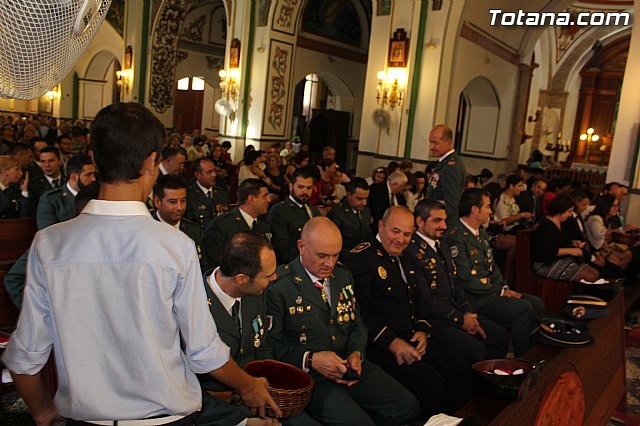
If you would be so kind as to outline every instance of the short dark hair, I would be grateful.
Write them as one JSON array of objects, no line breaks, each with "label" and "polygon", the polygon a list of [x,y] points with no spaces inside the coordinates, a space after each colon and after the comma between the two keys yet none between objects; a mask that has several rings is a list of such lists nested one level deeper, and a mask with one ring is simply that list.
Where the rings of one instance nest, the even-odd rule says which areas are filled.
[{"label": "short dark hair", "polygon": [[27,144],[18,142],[19,143],[12,144],[14,145],[10,148],[9,155],[14,156],[20,153],[24,152],[29,151],[33,152],[33,148]]},{"label": "short dark hair", "polygon": [[76,214],[80,214],[88,202],[93,199],[97,199],[99,194],[99,184],[96,180],[87,185],[79,190],[77,194],[74,198],[74,202],[75,210]]},{"label": "short dark hair", "polygon": [[262,151],[257,151],[253,150],[255,151],[250,151],[246,153],[244,160],[244,164],[247,166],[252,165],[256,160],[262,156]]},{"label": "short dark hair", "polygon": [[606,222],[609,212],[611,208],[616,200],[615,196],[610,194],[606,194],[598,197],[591,203],[595,205],[594,211],[590,214],[594,216],[599,216]]},{"label": "short dark hair", "polygon": [[325,170],[334,164],[337,163],[335,160],[325,159],[327,160],[322,160],[319,165],[323,171]]},{"label": "short dark hair", "polygon": [[344,184],[347,193],[351,194],[355,193],[357,189],[368,190],[371,188],[364,178],[360,177],[354,177],[348,182]]},{"label": "short dark hair", "polygon": [[585,199],[591,199],[591,196],[585,192],[580,190],[572,191],[569,195],[572,199],[575,205],[576,204],[580,202]]},{"label": "short dark hair", "polygon": [[312,170],[312,166],[305,166],[307,167],[302,167],[297,169],[292,173],[291,178],[291,184],[295,183],[298,177],[305,179],[314,178],[314,171]]},{"label": "short dark hair", "polygon": [[68,178],[73,173],[81,173],[85,165],[92,165],[93,163],[92,159],[88,155],[83,154],[79,155],[73,156],[68,160],[66,167],[66,174]]},{"label": "short dark hair", "polygon": [[521,175],[512,174],[507,177],[505,184],[507,189],[512,186],[517,186],[519,183],[524,181],[524,179]]},{"label": "short dark hair", "polygon": [[192,169],[193,173],[202,173],[202,168],[201,163],[207,161],[213,163],[213,160],[209,157],[203,157],[195,159],[194,159],[192,163]]},{"label": "short dark hair", "polygon": [[268,190],[268,185],[263,181],[259,179],[253,178],[247,178],[241,182],[238,186],[237,190],[237,194],[238,204],[242,205],[246,203],[249,195],[258,196],[260,192],[260,188],[267,188]]},{"label": "short dark hair", "polygon": [[462,193],[459,204],[458,211],[460,217],[468,217],[471,213],[472,207],[476,207],[481,208],[483,204],[483,197],[487,197],[491,198],[490,193],[486,190],[482,188],[468,188]]},{"label": "short dark hair", "polygon": [[165,189],[186,189],[186,183],[185,179],[181,176],[176,174],[166,174],[158,178],[154,186],[153,192],[155,197],[156,195],[162,200],[165,194]]},{"label": "short dark hair", "polygon": [[140,173],[144,160],[153,153],[158,153],[162,146],[164,138],[164,128],[162,124],[149,110],[139,103],[132,102],[128,103],[115,103],[107,106],[98,113],[91,126],[91,141],[93,146],[94,160],[102,182],[111,183],[126,182],[140,178]]},{"label": "short dark hair", "polygon": [[603,186],[602,191],[601,191],[603,194],[608,193],[611,191],[612,187],[617,186],[621,187],[624,186],[617,182],[609,182]]},{"label": "short dark hair", "polygon": [[552,199],[548,207],[548,215],[553,216],[564,213],[570,209],[575,207],[574,201],[569,195],[565,194],[561,194]]},{"label": "short dark hair", "polygon": [[420,217],[421,219],[425,220],[429,218],[432,211],[437,210],[445,210],[444,204],[438,201],[429,200],[427,199],[423,199],[417,203],[414,209],[414,218]]},{"label": "short dark hair", "polygon": [[398,162],[394,161],[390,161],[387,166],[388,173],[390,174],[392,173],[399,168],[400,168],[400,164]]},{"label": "short dark hair", "polygon": [[60,159],[60,153],[58,149],[58,148],[51,146],[47,146],[43,148],[40,151],[41,154],[46,153],[52,153],[57,157],[55,158]]},{"label": "short dark hair", "polygon": [[223,141],[221,145],[222,148],[231,148],[231,146],[232,146],[230,141]]},{"label": "short dark hair", "polygon": [[184,155],[186,158],[186,154],[185,152],[182,148],[178,147],[174,147],[168,146],[170,147],[165,148],[162,153],[162,157],[163,161],[165,159],[172,158],[180,154]]},{"label": "short dark hair", "polygon": [[238,232],[224,246],[220,262],[220,271],[224,277],[234,277],[239,274],[247,275],[252,280],[262,269],[260,254],[262,250],[266,248],[272,250],[270,243],[262,237],[252,232]]},{"label": "short dark hair", "polygon": [[301,164],[304,160],[309,158],[310,156],[308,152],[300,151],[296,153],[293,158],[293,163],[296,164]]},{"label": "short dark hair", "polygon": [[71,143],[72,139],[71,136],[68,134],[62,134],[57,137],[56,142],[57,143],[59,144],[63,139],[66,139],[70,141]]}]

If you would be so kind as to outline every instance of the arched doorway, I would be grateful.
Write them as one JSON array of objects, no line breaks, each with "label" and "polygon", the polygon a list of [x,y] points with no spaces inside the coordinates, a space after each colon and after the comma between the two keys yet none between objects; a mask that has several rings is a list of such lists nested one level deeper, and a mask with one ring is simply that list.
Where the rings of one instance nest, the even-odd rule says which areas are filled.
[{"label": "arched doorway", "polygon": [[90,61],[84,76],[79,79],[79,117],[84,118],[94,118],[97,113],[104,107],[121,99],[121,91],[129,91],[129,87],[120,87],[117,83],[116,72],[121,69],[121,65],[114,55],[109,51],[104,50],[97,53]]},{"label": "arched doorway", "polygon": [[314,160],[318,159],[323,147],[329,145],[336,149],[336,158],[339,164],[351,166],[352,158],[348,142],[353,119],[354,95],[347,85],[338,77],[330,73],[319,72],[308,74],[296,84],[294,93],[293,106],[293,116],[291,134],[298,137],[302,142],[309,145],[309,149]]},{"label": "arched doorway", "polygon": [[500,109],[500,103],[495,89],[490,81],[483,77],[475,77],[463,90],[460,95],[456,131],[455,148],[459,153],[480,156],[494,156],[496,149],[496,140]]}]

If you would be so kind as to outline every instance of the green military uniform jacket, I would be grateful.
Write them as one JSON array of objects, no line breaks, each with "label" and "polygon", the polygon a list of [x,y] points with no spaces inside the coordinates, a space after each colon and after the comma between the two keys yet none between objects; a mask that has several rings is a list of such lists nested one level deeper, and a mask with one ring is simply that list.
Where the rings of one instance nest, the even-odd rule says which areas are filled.
[{"label": "green military uniform jacket", "polygon": [[489,244],[488,236],[484,229],[480,228],[480,236],[476,237],[459,219],[449,230],[444,238],[445,243],[451,248],[451,253],[457,268],[457,283],[461,285],[473,305],[476,309],[489,299],[485,296],[500,296],[503,286],[506,284],[493,257],[493,252]]},{"label": "green military uniform jacket", "polygon": [[[249,362],[258,359],[269,359],[273,358],[271,351],[267,345],[267,328],[266,295],[256,296],[246,296],[241,299],[240,308],[242,334],[241,334],[231,316],[214,293],[209,284],[209,274],[204,279],[204,285],[207,296],[207,302],[220,336],[229,348],[229,354],[241,368]],[[198,378],[203,389],[216,391],[229,389],[228,387],[217,381],[208,374],[199,374]],[[236,407],[230,406],[231,411],[236,411]]]},{"label": "green military uniform jacket", "polygon": [[[299,256],[291,262],[278,268],[279,278],[267,288],[267,312],[271,320],[272,327],[268,335],[268,340],[276,359],[301,368],[305,352],[332,351],[344,359],[357,350],[364,358],[367,341],[367,329],[362,321],[354,293],[354,281],[348,269],[340,264],[336,265],[330,280],[331,307],[323,300],[322,289],[315,287],[302,265]],[[312,376],[318,374],[312,371]]]},{"label": "green military uniform jacket", "polygon": [[432,177],[428,180],[426,188],[427,192],[426,198],[431,200],[444,202],[447,215],[447,224],[455,223],[458,217],[458,209],[460,197],[465,187],[466,181],[466,171],[461,159],[457,152],[453,152],[445,158],[434,165],[434,169]]},{"label": "green military uniform jacket", "polygon": [[[198,255],[199,260],[201,269],[203,272],[210,268],[208,264],[206,255],[203,248],[203,244],[202,229],[195,223],[188,220],[183,217],[179,223],[179,229],[194,241]],[[154,219],[159,221],[157,214],[157,210],[151,213],[151,214]]]},{"label": "green military uniform jacket", "polygon": [[[203,238],[204,251],[207,257],[208,267],[217,267],[220,263],[220,257],[225,244],[238,232],[248,232],[252,230],[247,224],[238,207],[231,211],[216,217],[205,230]],[[256,227],[253,232],[270,241],[272,237],[270,224],[262,217],[258,217]]]},{"label": "green military uniform jacket", "polygon": [[462,287],[456,282],[457,270],[456,265],[451,256],[451,250],[442,242],[441,251],[443,258],[424,240],[415,233],[406,251],[411,255],[416,271],[417,287],[424,300],[426,300],[429,313],[431,318],[446,319],[451,321],[459,327],[464,325],[464,314],[473,312]]},{"label": "green military uniform jacket", "polygon": [[[268,215],[268,220],[271,226],[272,234],[271,242],[277,257],[278,263],[287,263],[293,260],[298,254],[297,242],[300,238],[303,226],[310,218],[305,206],[300,207],[289,197],[272,207]],[[322,215],[315,206],[308,205],[313,217]]]},{"label": "green military uniform jacket", "polygon": [[332,207],[326,217],[335,223],[340,230],[342,237],[342,246],[341,259],[346,258],[350,250],[363,242],[369,241],[373,236],[371,228],[371,210],[367,207],[358,215],[349,205],[345,196],[340,203]]},{"label": "green military uniform jacket", "polygon": [[212,187],[212,195],[210,198],[205,195],[198,185],[195,183],[187,188],[187,208],[184,217],[200,225],[203,230],[207,227],[212,220],[217,216],[216,205],[223,205],[227,206],[229,203],[229,196],[227,192],[217,187]]},{"label": "green military uniform jacket", "polygon": [[63,186],[47,191],[41,196],[38,204],[36,217],[38,230],[54,224],[66,221],[75,217],[75,198],[65,183]]},{"label": "green military uniform jacket", "polygon": [[[40,197],[46,192],[54,188],[49,182],[43,174],[34,178],[30,177],[28,188],[29,195],[28,199],[27,216],[35,216],[39,202]],[[60,181],[59,188],[65,187],[66,182],[66,178],[60,173]]]}]

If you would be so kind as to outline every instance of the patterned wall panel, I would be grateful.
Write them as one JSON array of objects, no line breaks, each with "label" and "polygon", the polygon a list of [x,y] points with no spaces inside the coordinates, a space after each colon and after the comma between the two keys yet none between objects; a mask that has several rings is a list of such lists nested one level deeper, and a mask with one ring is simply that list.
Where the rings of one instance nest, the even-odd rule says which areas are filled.
[{"label": "patterned wall panel", "polygon": [[284,136],[286,131],[287,111],[286,107],[289,94],[291,72],[293,56],[293,44],[271,39],[269,54],[269,64],[266,83],[267,91],[265,101],[263,127],[262,132],[263,136]]}]

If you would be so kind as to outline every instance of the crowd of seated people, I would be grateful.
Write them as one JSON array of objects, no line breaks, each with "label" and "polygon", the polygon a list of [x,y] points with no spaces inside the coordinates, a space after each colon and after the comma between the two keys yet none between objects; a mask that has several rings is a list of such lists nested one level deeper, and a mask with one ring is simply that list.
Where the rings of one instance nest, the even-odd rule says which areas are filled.
[{"label": "crowd of seated people", "polygon": [[[367,180],[339,167],[334,147],[325,147],[319,161],[311,165],[309,152],[290,143],[263,151],[248,145],[240,162],[231,163],[229,142],[220,143],[201,134],[168,133],[159,167],[161,174],[148,204],[154,219],[181,230],[195,242],[203,274],[224,280],[236,279],[218,266],[225,265],[227,245],[238,234],[251,233],[270,243],[255,249],[270,251],[280,266],[265,308],[279,325],[272,337],[263,340],[276,348],[271,355],[311,372],[315,380],[334,379],[331,385],[318,386],[319,396],[332,397],[337,382],[341,397],[348,393],[354,402],[347,409],[363,408],[366,415],[353,418],[392,422],[444,412],[452,414],[469,399],[471,390],[465,385],[473,361],[506,355],[508,347],[514,356],[523,356],[531,346],[531,332],[537,327],[536,315],[545,309],[540,299],[514,290],[515,231],[535,227],[533,268],[540,276],[573,281],[595,281],[601,276],[621,276],[634,268],[635,254],[631,247],[609,243],[613,229],[631,230],[618,213],[624,187],[617,184],[592,202],[588,193],[575,190],[578,186],[557,178],[549,182],[554,194],[547,196],[547,180],[531,173],[516,173],[492,180],[493,174],[488,169],[458,188],[459,209],[448,219],[445,200],[429,198],[445,171],[430,164],[422,171],[409,161],[374,168]],[[39,139],[37,135],[24,144],[18,142],[24,135],[6,131],[4,124],[2,145],[8,155],[0,155],[0,214],[3,218],[28,216],[30,204],[36,212],[42,199],[70,182],[71,198],[77,194],[79,177],[90,154],[90,138],[84,138],[84,147],[55,138]],[[369,378],[372,389],[379,383],[387,383],[391,389],[408,389],[418,402],[391,416],[375,411],[364,396],[348,392],[350,382]],[[335,325],[320,324],[306,293],[298,300],[282,280],[309,287],[320,300],[318,309],[338,309],[341,320]],[[319,327],[327,339],[340,327],[341,351],[330,351],[331,342],[308,344],[318,336],[299,330],[282,331],[291,325],[289,319],[310,328]],[[329,425],[336,419],[324,417],[314,398],[308,415]],[[328,283],[343,286],[340,293],[322,289]],[[427,393],[418,381],[431,380],[434,388]],[[342,379],[348,368],[356,373],[355,379]],[[354,295],[360,304],[342,305]],[[259,272],[254,268],[244,275],[252,279]],[[82,156],[79,168],[70,160]],[[29,126],[22,125],[23,133],[33,132]],[[70,141],[82,140],[69,133]],[[489,187],[499,188],[492,197]]]}]

